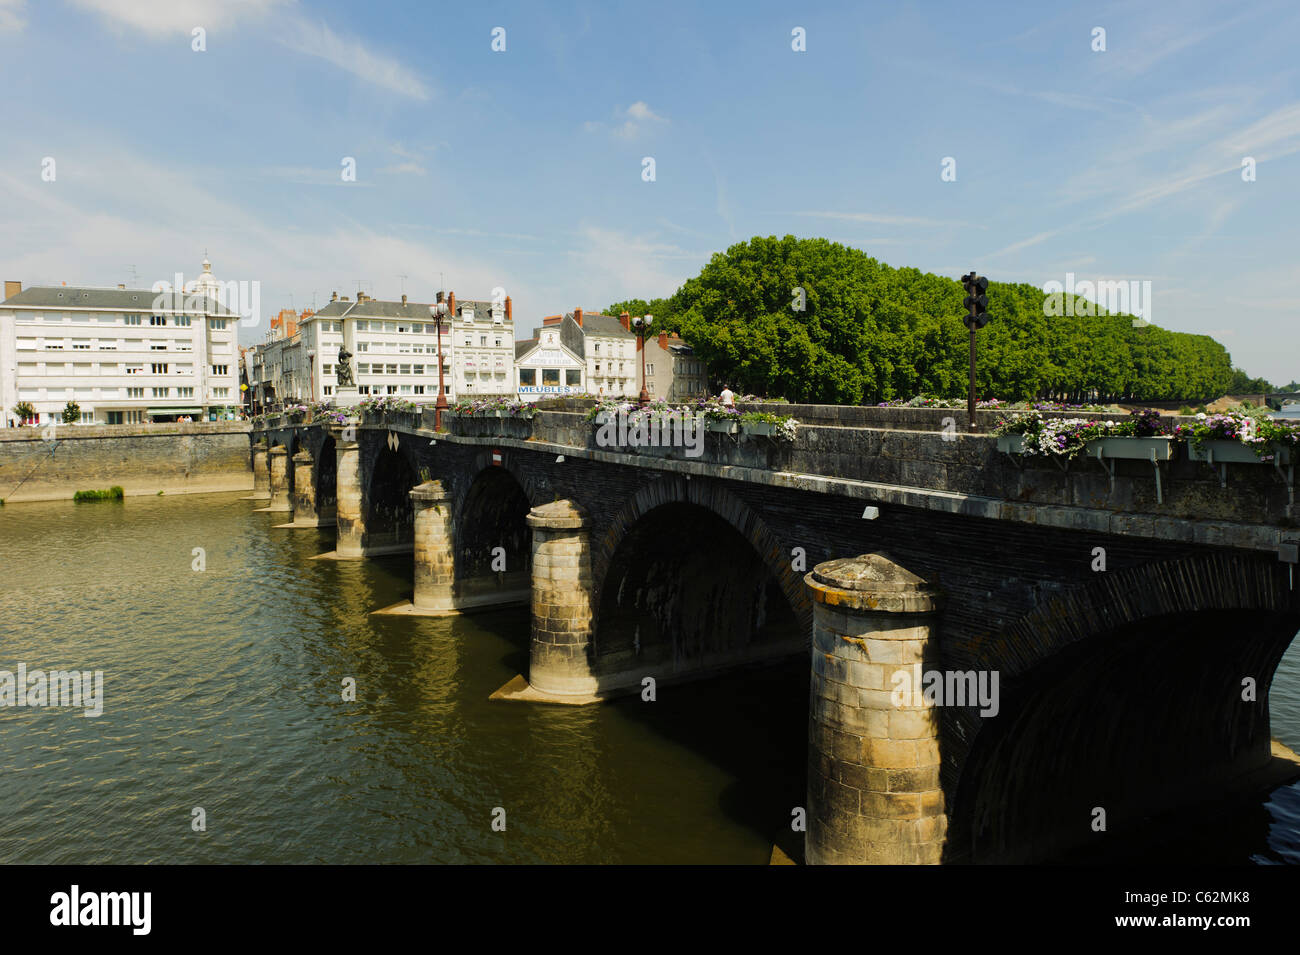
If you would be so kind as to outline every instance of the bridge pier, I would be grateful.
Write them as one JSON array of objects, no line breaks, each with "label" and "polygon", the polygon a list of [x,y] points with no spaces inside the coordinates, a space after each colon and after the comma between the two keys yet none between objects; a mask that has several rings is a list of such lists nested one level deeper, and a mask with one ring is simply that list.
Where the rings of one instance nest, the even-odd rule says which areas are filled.
[{"label": "bridge pier", "polygon": [[336,441],[337,485],[336,523],[337,531],[335,557],[342,559],[358,559],[363,557],[364,524],[362,514],[362,493],[363,489],[360,448],[356,440],[346,441],[340,436]]},{"label": "bridge pier", "polygon": [[292,512],[292,506],[288,484],[288,460],[287,449],[278,445],[268,450],[270,499],[268,505],[263,510],[269,512]]},{"label": "bridge pier", "polygon": [[454,590],[454,531],[452,517],[452,496],[440,480],[421,483],[410,491],[413,508],[413,527],[414,588],[412,601],[403,601],[374,612],[382,615],[447,616],[459,612]]},{"label": "bridge pier", "polygon": [[266,445],[262,443],[253,445],[252,454],[253,492],[244,500],[267,500],[270,496],[268,451]]},{"label": "bridge pier", "polygon": [[914,693],[896,696],[900,671],[912,681],[914,664],[936,663],[938,590],[878,553],[819,564],[804,578],[814,605],[810,713],[808,819],[804,857],[809,864],[933,864],[940,863],[948,824],[940,782],[939,713],[920,699],[920,687],[906,684]]},{"label": "bridge pier", "polygon": [[532,579],[530,664],[527,682],[520,676],[493,694],[492,698],[563,703],[586,703],[598,700],[598,682],[591,669],[589,656],[593,617],[592,600],[593,584],[587,516],[575,501],[561,500],[533,508],[526,517],[532,534]]},{"label": "bridge pier", "polygon": [[317,528],[330,526],[333,522],[333,518],[322,514],[318,504],[318,497],[314,479],[314,461],[310,453],[303,449],[291,458],[293,468],[292,517],[290,522],[282,525],[277,525],[278,528]]}]

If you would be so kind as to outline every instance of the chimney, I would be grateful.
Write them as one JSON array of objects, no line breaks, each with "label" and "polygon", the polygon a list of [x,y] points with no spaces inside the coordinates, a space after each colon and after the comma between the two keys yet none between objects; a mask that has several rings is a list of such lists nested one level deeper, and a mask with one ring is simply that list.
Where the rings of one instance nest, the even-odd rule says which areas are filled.
[{"label": "chimney", "polygon": [[5,299],[15,296],[21,292],[21,282],[13,280],[6,280],[4,285],[5,291]]},{"label": "chimney", "polygon": [[404,305],[408,304],[407,303],[407,296],[404,292],[401,296],[401,303]]},{"label": "chimney", "polygon": [[512,321],[512,301],[510,296],[505,297],[505,321]]},{"label": "chimney", "polygon": [[626,331],[630,331],[630,314],[626,311],[620,312],[619,318],[620,322]]},{"label": "chimney", "polygon": [[445,298],[445,294],[443,291],[439,291],[436,296],[436,303],[442,303]]},{"label": "chimney", "polygon": [[668,331],[659,331],[659,346],[661,350],[666,350],[668,341]]},{"label": "chimney", "polygon": [[346,302],[350,301],[348,296],[347,296],[341,296],[338,301]]},{"label": "chimney", "polygon": [[576,323],[581,327],[583,324],[583,311],[580,307],[573,310],[573,316]]},{"label": "chimney", "polygon": [[338,295],[337,291],[332,291],[330,302],[334,302],[338,300]]},{"label": "chimney", "polygon": [[562,321],[562,316],[548,316],[543,318],[542,323],[545,326],[550,326],[558,324]]},{"label": "chimney", "polygon": [[449,315],[453,317],[456,315],[456,300],[454,291],[448,293],[448,303]]},{"label": "chimney", "polygon": [[121,290],[125,290],[126,287],[125,284],[119,283],[117,287],[117,288]]}]

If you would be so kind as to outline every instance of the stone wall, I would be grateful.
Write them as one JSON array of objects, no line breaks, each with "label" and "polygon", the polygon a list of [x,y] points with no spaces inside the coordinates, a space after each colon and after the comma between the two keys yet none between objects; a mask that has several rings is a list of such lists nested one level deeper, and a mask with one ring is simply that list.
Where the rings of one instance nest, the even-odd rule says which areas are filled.
[{"label": "stone wall", "polygon": [[244,490],[253,488],[248,424],[242,422],[192,423],[188,424],[60,426],[54,430],[52,441],[45,438],[46,428],[24,428],[0,430],[0,495],[7,503],[71,498],[77,490],[105,489],[119,484],[128,496]]}]

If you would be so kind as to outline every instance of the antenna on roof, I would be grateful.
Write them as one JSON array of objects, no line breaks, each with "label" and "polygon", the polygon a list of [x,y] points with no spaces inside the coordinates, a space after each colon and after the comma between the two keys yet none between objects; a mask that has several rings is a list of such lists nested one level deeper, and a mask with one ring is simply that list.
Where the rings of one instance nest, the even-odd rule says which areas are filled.
[{"label": "antenna on roof", "polygon": [[440,272],[440,291],[445,291],[445,285],[444,276],[442,272]]},{"label": "antenna on roof", "polygon": [[132,278],[132,288],[138,287],[138,274],[135,266],[132,264],[127,266],[128,269]]},{"label": "antenna on roof", "polygon": [[401,292],[404,296],[405,292],[404,284],[405,280],[408,276],[404,274],[398,276],[401,283]]}]

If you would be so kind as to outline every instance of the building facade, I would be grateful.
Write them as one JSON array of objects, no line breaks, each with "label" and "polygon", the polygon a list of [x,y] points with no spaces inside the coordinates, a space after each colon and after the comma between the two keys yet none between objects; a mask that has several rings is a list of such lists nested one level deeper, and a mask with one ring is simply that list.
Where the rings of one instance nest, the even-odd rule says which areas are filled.
[{"label": "building facade", "polygon": [[507,394],[511,389],[514,346],[512,302],[457,301],[454,292],[445,297],[449,313],[442,321],[442,335],[430,314],[431,303],[377,300],[360,292],[355,301],[333,294],[330,303],[315,313],[305,313],[298,319],[296,333],[259,345],[251,361],[252,375],[258,381],[261,405],[266,409],[310,401],[334,401],[340,349],[346,344],[360,396],[396,396],[420,403],[436,401],[439,381],[438,360],[440,345],[443,363],[443,387],[449,402],[465,396]]},{"label": "building facade", "polygon": [[239,406],[239,357],[236,341],[239,314],[227,309],[207,291],[217,286],[205,259],[203,275],[188,292],[58,286],[21,288],[21,282],[6,282],[5,299],[0,305],[0,396],[7,425],[19,424],[18,405],[32,405],[37,423],[61,422],[65,406],[74,401],[79,407],[79,423],[122,424],[177,420],[187,416],[202,421],[236,412]]},{"label": "building facade", "polygon": [[600,395],[634,397],[640,392],[636,373],[637,339],[631,330],[627,314],[617,318],[576,308],[570,313],[544,317],[536,337],[517,350],[515,376],[516,390],[520,399],[537,400],[542,397],[586,392]]},{"label": "building facade", "polygon": [[647,391],[653,397],[662,397],[673,402],[693,401],[708,394],[707,370],[703,361],[696,357],[692,348],[674,333],[661,332],[645,340],[645,376]]}]

